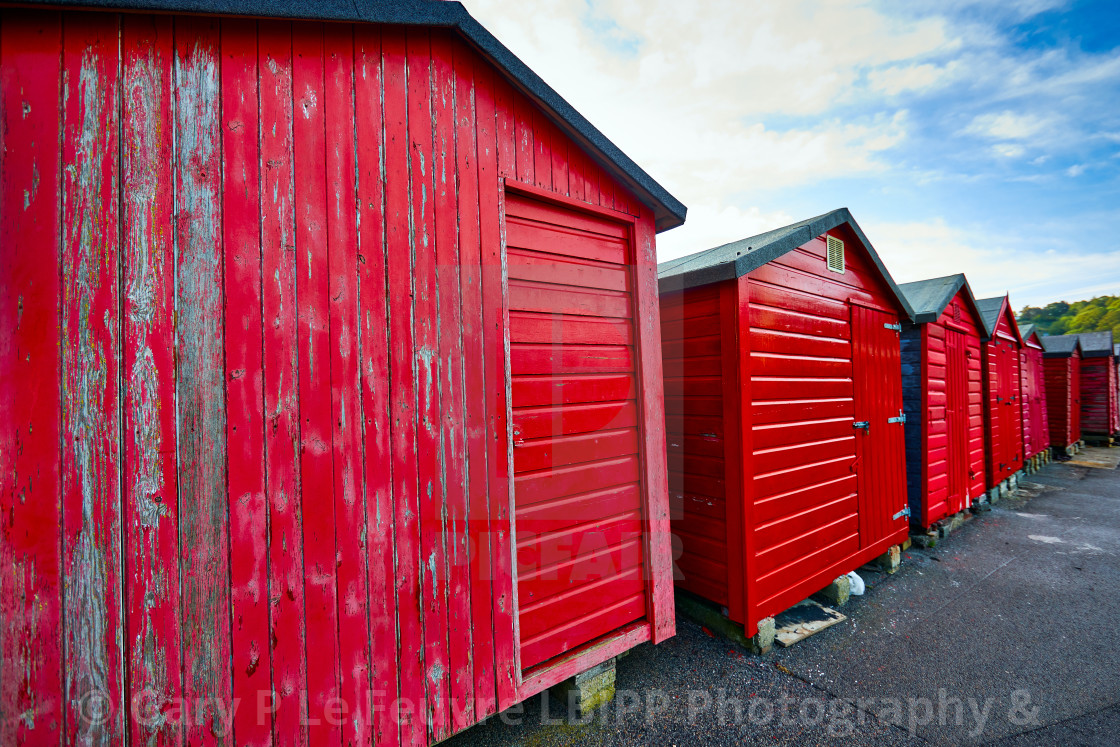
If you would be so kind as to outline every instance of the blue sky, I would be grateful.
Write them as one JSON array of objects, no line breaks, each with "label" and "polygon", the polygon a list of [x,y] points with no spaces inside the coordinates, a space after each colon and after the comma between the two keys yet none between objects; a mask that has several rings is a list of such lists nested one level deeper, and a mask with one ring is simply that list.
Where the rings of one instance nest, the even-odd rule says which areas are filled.
[{"label": "blue sky", "polygon": [[617,144],[690,208],[687,225],[659,235],[659,256],[665,260],[845,206],[850,208],[899,283],[963,271],[979,297],[1011,292],[1014,307],[1120,293],[1120,3],[1115,0],[909,0],[903,2],[762,0],[682,3],[677,0],[573,0],[556,2],[465,0],[474,15]]}]

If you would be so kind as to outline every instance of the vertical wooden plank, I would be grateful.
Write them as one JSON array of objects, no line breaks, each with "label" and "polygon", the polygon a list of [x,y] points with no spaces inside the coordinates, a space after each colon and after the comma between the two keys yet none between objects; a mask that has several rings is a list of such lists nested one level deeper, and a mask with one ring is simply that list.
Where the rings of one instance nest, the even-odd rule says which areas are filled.
[{"label": "vertical wooden plank", "polygon": [[534,161],[533,167],[534,175],[534,183],[540,188],[552,190],[552,134],[550,130],[550,123],[545,115],[539,110],[534,107],[530,111],[529,119],[533,131]]},{"label": "vertical wooden plank", "polygon": [[601,170],[595,160],[584,154],[584,177],[585,181],[584,194],[585,201],[596,206],[600,204],[600,178]]},{"label": "vertical wooden plank", "polygon": [[574,199],[585,201],[585,180],[584,173],[586,168],[584,155],[581,149],[571,141],[567,141],[567,154],[565,160],[567,170],[568,188],[568,194]]},{"label": "vertical wooden plank", "polygon": [[439,357],[439,292],[435,257],[434,178],[432,60],[429,31],[410,29],[407,40],[408,98],[408,125],[412,235],[414,263],[414,349],[417,393],[416,410],[420,536],[420,575],[426,692],[426,714],[429,739],[434,741],[448,729],[447,627],[446,572],[442,515],[444,490],[440,430],[440,402],[443,379]]},{"label": "vertical wooden plank", "polygon": [[419,709],[424,708],[425,681],[419,586],[420,543],[418,519],[415,351],[413,333],[414,262],[417,248],[413,245],[409,175],[408,78],[404,29],[384,28],[382,42],[384,74],[386,249],[388,258],[387,279],[389,294],[389,372],[391,387],[392,502],[396,530],[394,580],[397,610],[398,701],[391,716],[400,726],[400,741],[411,744],[425,739],[425,724]]},{"label": "vertical wooden plank", "polygon": [[512,446],[508,431],[510,384],[508,367],[509,343],[504,238],[503,196],[496,157],[501,153],[501,143],[492,151],[492,136],[485,130],[490,116],[490,88],[484,84],[476,84],[478,128],[479,210],[481,254],[481,277],[485,376],[484,387],[487,393],[487,419],[489,519],[488,531],[491,554],[491,601],[494,618],[494,661],[498,710],[503,710],[516,702],[517,668],[518,655],[515,629],[516,617],[513,577],[511,452]]},{"label": "vertical wooden plank", "polygon": [[274,738],[293,744],[306,744],[307,698],[305,642],[303,540],[299,468],[299,360],[297,312],[293,148],[292,30],[289,22],[261,21],[258,32],[261,171],[261,250],[263,341],[263,397],[266,416],[265,445],[269,538],[268,550],[270,651],[272,669]]},{"label": "vertical wooden plank", "polygon": [[527,184],[534,183],[536,157],[533,127],[533,107],[523,94],[514,91],[511,102],[513,118],[513,132],[515,140],[516,175],[517,180]]},{"label": "vertical wooden plank", "polygon": [[[733,280],[718,284],[721,370],[721,384],[723,435],[723,478],[725,509],[727,561],[727,594],[730,617],[734,620],[743,620],[745,612],[744,599],[745,594],[744,571],[747,566],[743,533],[745,525],[741,518],[744,508],[744,475],[742,469],[744,449],[740,439],[740,418],[745,404],[741,399],[742,383],[750,374],[749,369],[740,372],[738,282]],[[638,304],[634,316],[639,317],[646,311]],[[635,274],[640,276],[641,270],[636,266]]]},{"label": "vertical wooden plank", "polygon": [[272,690],[269,633],[268,539],[264,440],[262,294],[260,229],[258,53],[256,21],[229,19],[221,21],[221,90],[223,179],[222,204],[226,312],[225,353],[230,520],[233,694],[240,704],[233,715],[233,727],[238,745],[263,745],[271,743]]},{"label": "vertical wooden plank", "polygon": [[293,129],[295,182],[299,371],[301,501],[303,512],[305,620],[308,645],[314,647],[307,657],[308,721],[310,744],[338,744],[341,736],[336,710],[339,693],[339,657],[337,611],[337,572],[331,422],[331,374],[326,200],[323,25],[301,24],[294,27],[292,48],[293,60],[294,125]]},{"label": "vertical wooden plank", "polygon": [[[741,523],[743,575],[743,603],[748,626],[755,626],[751,636],[757,631],[756,615],[752,614],[752,605],[759,603],[757,589],[757,575],[755,571],[755,535],[756,521],[754,511],[754,503],[757,497],[754,478],[757,473],[755,465],[755,447],[753,437],[753,408],[749,406],[753,401],[754,396],[751,361],[751,290],[752,284],[749,275],[738,277],[736,331],[737,337],[739,389],[738,397],[739,439],[742,458],[740,466],[741,486],[740,493],[742,504],[740,519]],[[641,205],[642,216],[638,223],[647,222],[650,231],[655,233],[652,212],[649,208]]]},{"label": "vertical wooden plank", "polygon": [[176,322],[178,374],[177,387],[180,481],[181,601],[184,671],[183,697],[201,705],[186,723],[186,739],[190,744],[218,743],[229,730],[224,718],[232,704],[230,667],[231,647],[230,619],[226,415],[223,350],[224,346],[223,248],[221,226],[221,135],[219,81],[219,32],[216,20],[187,18],[175,20],[175,172],[178,216],[176,228],[177,258]]},{"label": "vertical wooden plank", "polygon": [[[174,252],[172,225],[172,20],[168,17],[127,15],[122,18],[122,156],[122,187],[124,279],[123,350],[125,467],[124,504],[126,591],[129,639],[129,701],[141,696],[147,713],[165,713],[180,701],[181,679],[179,612],[179,562],[175,407]],[[131,719],[130,734],[135,743],[176,744],[182,741],[181,726],[172,719]]]},{"label": "vertical wooden plank", "polygon": [[370,681],[367,568],[365,509],[361,488],[361,422],[359,378],[356,197],[353,27],[346,25],[328,25],[325,34],[326,68],[325,114],[326,126],[327,221],[330,315],[330,384],[333,436],[335,513],[337,518],[338,628],[340,659],[340,693],[346,708],[343,731],[344,742],[358,744],[370,743],[370,717],[367,705]]},{"label": "vertical wooden plank", "polygon": [[599,205],[608,209],[615,209],[615,202],[614,197],[615,185],[613,180],[609,173],[601,167],[596,169],[598,173],[599,189]]},{"label": "vertical wooden plank", "polygon": [[556,126],[549,122],[551,145],[551,167],[552,179],[551,190],[565,196],[570,196],[569,175],[569,162],[570,142],[566,136],[562,134]]},{"label": "vertical wooden plank", "polygon": [[114,744],[123,740],[124,689],[121,584],[120,444],[119,395],[120,318],[118,206],[118,20],[115,15],[72,15],[63,19],[64,69],[62,154],[63,296],[61,336],[63,402],[62,421],[62,488],[64,539],[64,658],[67,668],[67,733],[77,743]]},{"label": "vertical wooden plank", "polygon": [[465,425],[467,441],[468,541],[472,656],[469,663],[473,670],[473,698],[474,718],[464,714],[464,721],[479,720],[496,712],[493,643],[493,610],[491,601],[487,450],[486,431],[490,398],[486,393],[482,325],[481,250],[479,231],[479,161],[484,158],[492,167],[495,162],[494,103],[485,69],[476,69],[477,57],[460,42],[455,47],[457,156],[460,270],[464,374],[463,383]]},{"label": "vertical wooden plank", "polygon": [[513,91],[508,82],[497,76],[487,76],[486,81],[487,93],[493,103],[495,118],[493,128],[496,141],[496,158],[497,178],[517,179],[516,131],[514,117]]},{"label": "vertical wooden plank", "polygon": [[473,715],[474,684],[471,668],[471,644],[469,567],[467,550],[466,437],[460,274],[459,227],[457,191],[456,100],[460,93],[470,96],[469,88],[461,92],[456,87],[452,40],[445,32],[435,32],[432,38],[432,64],[434,143],[436,280],[439,293],[440,444],[443,457],[442,489],[443,515],[437,518],[443,526],[447,575],[444,584],[448,646],[447,707],[450,719],[446,735],[470,726]]},{"label": "vertical wooden plank", "polygon": [[[640,402],[642,421],[641,431],[644,474],[642,482],[645,486],[645,524],[649,576],[647,583],[651,602],[649,608],[653,642],[657,643],[675,635],[673,578],[667,473],[661,339],[660,306],[657,279],[654,223],[652,214],[646,214],[635,222],[633,232],[634,294],[637,311],[638,354],[640,363]],[[740,443],[740,450],[745,451],[747,443]],[[735,500],[735,496],[727,495],[727,500]]]},{"label": "vertical wooden plank", "polygon": [[369,611],[372,694],[371,730],[375,744],[396,745],[399,741],[399,728],[389,706],[398,698],[396,631],[396,599],[393,581],[395,549],[394,538],[394,510],[391,495],[391,459],[389,439],[389,415],[388,294],[386,285],[385,202],[383,187],[386,183],[383,132],[381,39],[379,28],[358,26],[356,30],[355,77],[356,138],[359,218],[357,235],[360,320],[359,339],[361,365],[364,471],[369,577]]},{"label": "vertical wooden plank", "polygon": [[60,465],[59,253],[60,243],[58,135],[61,68],[61,21],[58,14],[5,9],[0,24],[0,230],[5,248],[0,254],[0,390],[10,395],[0,398],[0,474],[5,475],[0,492],[0,603],[3,630],[0,645],[0,744],[60,744],[64,741],[62,632]]}]

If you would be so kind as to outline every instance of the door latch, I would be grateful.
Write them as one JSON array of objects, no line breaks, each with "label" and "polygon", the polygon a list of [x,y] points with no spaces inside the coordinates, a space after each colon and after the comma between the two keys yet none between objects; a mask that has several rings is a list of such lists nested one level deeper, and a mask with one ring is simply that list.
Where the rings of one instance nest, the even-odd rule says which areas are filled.
[{"label": "door latch", "polygon": [[892,417],[887,419],[887,423],[906,423],[906,416],[900,408],[899,417]]},{"label": "door latch", "polygon": [[870,421],[858,421],[853,423],[853,428],[859,429],[863,429],[869,431],[870,425]]},{"label": "door latch", "polygon": [[911,512],[908,506],[897,513],[893,515],[892,520],[896,520],[905,516],[907,517],[911,516]]},{"label": "door latch", "polygon": [[903,329],[901,323],[884,323],[884,328],[899,332]]}]

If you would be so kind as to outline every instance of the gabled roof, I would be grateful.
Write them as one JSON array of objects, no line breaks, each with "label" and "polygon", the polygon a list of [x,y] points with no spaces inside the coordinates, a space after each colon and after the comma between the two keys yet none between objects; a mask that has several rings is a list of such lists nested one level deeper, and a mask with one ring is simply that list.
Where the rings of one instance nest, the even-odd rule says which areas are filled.
[{"label": "gabled roof", "polygon": [[1060,357],[1070,357],[1075,351],[1080,351],[1080,343],[1077,335],[1064,335],[1060,336],[1040,336],[1040,342],[1043,347],[1045,357],[1055,358]]},{"label": "gabled roof", "polygon": [[977,300],[977,305],[988,331],[989,337],[993,337],[996,332],[1000,316],[1006,309],[1011,322],[1012,330],[1022,345],[1025,340],[1013,315],[1009,313],[1009,299],[1006,294],[1002,296]]},{"label": "gabled roof", "polygon": [[962,288],[974,314],[981,323],[981,336],[990,336],[991,332],[977,306],[975,298],[964,274],[948,276],[902,284],[898,286],[913,310],[913,321],[918,324],[934,322],[942,315],[949,304]]},{"label": "gabled roof", "polygon": [[1029,324],[1020,327],[1020,333],[1025,342],[1032,335],[1037,334],[1037,326],[1034,324]]},{"label": "gabled roof", "polygon": [[849,226],[866,249],[874,265],[907,315],[912,317],[911,307],[891,277],[874,248],[847,208],[840,209],[777,229],[658,264],[659,286],[662,292],[700,286],[740,277],[801,246],[829,231],[844,225]]},{"label": "gabled roof", "polygon": [[1111,330],[1104,331],[1080,333],[1076,335],[1079,339],[1084,357],[1107,357],[1113,355],[1113,336]]},{"label": "gabled roof", "polygon": [[653,208],[657,232],[683,225],[687,208],[635,163],[468,13],[462,3],[445,0],[29,0],[30,4],[66,7],[218,15],[443,27],[454,29],[503,72],[512,83],[537,102],[561,129],[596,157],[605,168]]}]

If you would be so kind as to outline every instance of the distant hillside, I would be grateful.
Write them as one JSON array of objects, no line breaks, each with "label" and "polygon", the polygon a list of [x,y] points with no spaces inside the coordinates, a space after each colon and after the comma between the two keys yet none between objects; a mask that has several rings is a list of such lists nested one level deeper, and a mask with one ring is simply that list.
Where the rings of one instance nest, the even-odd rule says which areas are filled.
[{"label": "distant hillside", "polygon": [[1016,316],[1020,326],[1027,324],[1035,324],[1040,330],[1041,334],[1055,335],[1112,330],[1115,342],[1120,343],[1120,296],[1100,296],[1087,301],[1079,301],[1071,304],[1063,301],[1049,304],[1043,308],[1027,306]]}]

